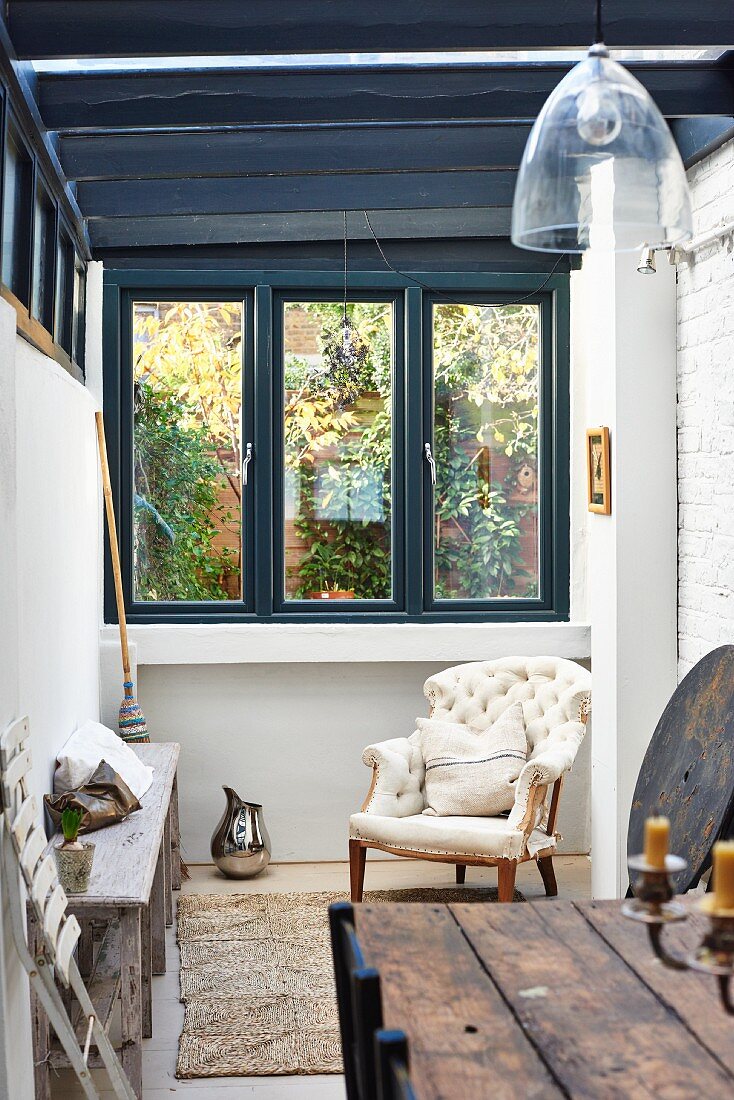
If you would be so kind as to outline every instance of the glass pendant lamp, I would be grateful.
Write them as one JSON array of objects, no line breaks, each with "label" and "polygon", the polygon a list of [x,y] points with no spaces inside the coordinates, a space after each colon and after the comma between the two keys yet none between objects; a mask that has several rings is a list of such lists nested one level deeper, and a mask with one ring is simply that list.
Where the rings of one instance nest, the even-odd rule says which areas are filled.
[{"label": "glass pendant lamp", "polygon": [[674,245],[692,235],[690,198],[683,164],[667,124],[647,91],[624,67],[611,60],[602,42],[600,6],[597,2],[597,43],[591,47],[586,58],[569,72],[546,101],[532,129],[520,166],[513,204],[511,238],[514,245],[535,251],[579,253],[591,247],[617,252]]}]

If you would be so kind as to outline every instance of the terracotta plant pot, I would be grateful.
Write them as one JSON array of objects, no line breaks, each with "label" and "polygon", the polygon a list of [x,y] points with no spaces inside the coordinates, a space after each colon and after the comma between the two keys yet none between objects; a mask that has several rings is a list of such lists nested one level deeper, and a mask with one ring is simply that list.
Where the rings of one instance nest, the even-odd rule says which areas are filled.
[{"label": "terracotta plant pot", "polygon": [[311,600],[334,600],[355,599],[355,592],[352,590],[338,590],[334,591],[326,590],[312,591],[307,593],[307,598]]},{"label": "terracotta plant pot", "polygon": [[54,848],[54,852],[59,880],[62,887],[67,894],[81,894],[88,891],[94,855],[94,844],[90,842],[82,842],[77,846],[67,846],[61,845]]}]

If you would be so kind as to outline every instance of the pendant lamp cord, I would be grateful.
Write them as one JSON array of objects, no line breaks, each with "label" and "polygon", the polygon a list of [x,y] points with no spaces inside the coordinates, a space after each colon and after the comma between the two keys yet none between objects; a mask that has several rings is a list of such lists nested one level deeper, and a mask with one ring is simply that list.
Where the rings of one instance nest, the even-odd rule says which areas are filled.
[{"label": "pendant lamp cord", "polygon": [[[455,305],[466,306],[467,302],[456,299],[442,291],[419,280],[395,267],[388,259],[376,235],[366,209],[363,213],[368,227],[381,257],[385,264],[392,272],[427,291]],[[516,306],[524,303],[543,291],[557,271],[561,263],[566,257],[567,253],[561,253],[544,281],[535,289],[526,295],[512,302],[504,302],[498,303],[504,306]]]},{"label": "pendant lamp cord", "polygon": [[604,41],[603,37],[602,20],[602,0],[596,0],[596,4],[595,8],[596,12],[596,18],[595,43],[600,43]]}]

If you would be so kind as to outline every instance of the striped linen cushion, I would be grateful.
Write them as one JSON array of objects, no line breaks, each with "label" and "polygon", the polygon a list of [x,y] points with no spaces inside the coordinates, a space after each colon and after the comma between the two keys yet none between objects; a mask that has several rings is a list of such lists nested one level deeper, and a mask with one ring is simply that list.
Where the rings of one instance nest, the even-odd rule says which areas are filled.
[{"label": "striped linen cushion", "polygon": [[488,729],[480,732],[467,726],[434,719],[417,719],[421,750],[425,764],[425,794],[427,806],[422,813],[435,816],[495,816],[513,808],[515,794],[515,784],[526,761],[528,751],[522,705],[518,703],[506,709]]}]

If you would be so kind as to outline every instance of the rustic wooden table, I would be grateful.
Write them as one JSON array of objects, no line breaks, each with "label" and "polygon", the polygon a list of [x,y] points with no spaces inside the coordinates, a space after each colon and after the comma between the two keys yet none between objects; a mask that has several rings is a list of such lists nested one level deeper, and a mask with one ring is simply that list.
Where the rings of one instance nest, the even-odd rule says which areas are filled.
[{"label": "rustic wooden table", "polygon": [[[173,921],[172,889],[180,888],[179,822],[176,772],[180,746],[176,743],[157,743],[132,746],[141,760],[154,768],[153,784],[141,800],[141,808],[122,822],[88,835],[96,846],[89,891],[82,895],[69,895],[68,911],[76,915],[83,930],[78,949],[80,970],[87,981],[92,999],[102,1018],[101,1000],[110,1011],[119,992],[121,1004],[121,1060],[125,1071],[138,1097],[142,1097],[142,1039],[152,1035],[152,975],[166,973],[165,930]],[[51,1046],[48,1021],[38,1001],[32,996],[37,1100],[50,1096],[49,1068],[68,1064],[63,1052]],[[93,922],[119,922],[119,933],[112,947],[102,944],[106,956],[104,969],[93,939]],[[90,1057],[90,1066],[99,1064],[94,1052]]]},{"label": "rustic wooden table", "polygon": [[[362,905],[355,907],[356,929],[368,963],[380,971],[385,1028],[402,1028],[408,1035],[412,1078],[420,1100],[551,1098],[566,1097],[599,1100],[644,1097],[677,1100],[705,1097],[716,1100],[734,1096],[734,1019],[723,1012],[714,980],[703,975],[669,970],[655,960],[642,926],[621,917],[621,902],[570,902],[547,900],[524,904],[426,904]],[[688,922],[666,928],[666,940],[674,950],[698,944],[705,922],[694,910]]]}]

